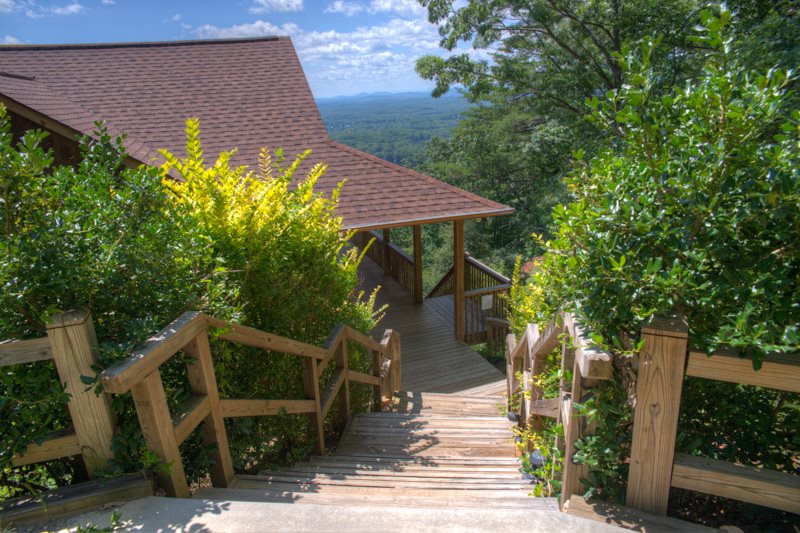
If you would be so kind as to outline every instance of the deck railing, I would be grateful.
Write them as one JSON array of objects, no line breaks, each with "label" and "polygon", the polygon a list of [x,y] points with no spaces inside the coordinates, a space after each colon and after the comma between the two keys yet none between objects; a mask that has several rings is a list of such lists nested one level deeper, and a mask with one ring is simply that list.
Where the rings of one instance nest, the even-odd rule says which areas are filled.
[{"label": "deck railing", "polygon": [[[682,316],[654,319],[642,331],[643,346],[639,355],[632,443],[626,505],[650,513],[665,515],[667,510],[670,488],[675,487],[743,501],[800,514],[800,476],[766,469],[755,465],[741,465],[710,458],[674,453],[684,375],[800,393],[800,356],[767,356],[760,370],[753,370],[752,360],[735,355],[715,354],[709,357],[706,353],[688,350],[688,327]],[[521,426],[536,424],[536,417],[554,418],[563,425],[563,441],[558,442],[564,453],[561,502],[563,510],[573,495],[580,493],[581,479],[587,477],[587,466],[574,463],[575,441],[594,432],[593,424],[577,414],[574,403],[586,401],[592,387],[611,378],[612,366],[610,354],[592,345],[572,315],[564,313],[540,334],[537,326],[529,325],[519,340],[509,333],[506,348],[509,408],[519,410]],[[572,368],[572,383],[562,382],[558,399],[545,399],[535,384],[535,377],[543,371],[543,359],[561,344],[562,350],[562,371]]]},{"label": "deck railing", "polygon": [[109,460],[113,458],[111,440],[114,434],[115,418],[110,403],[110,398],[105,394],[98,395],[81,381],[81,375],[90,376],[95,373],[92,367],[96,365],[98,344],[90,314],[85,311],[74,311],[54,316],[47,326],[47,337],[32,339],[3,341],[0,345],[0,367],[49,361],[54,361],[59,381],[65,385],[65,391],[69,394],[68,409],[72,423],[72,427],[53,434],[39,443],[30,443],[24,452],[13,456],[12,463],[15,467],[79,455],[81,455],[90,477],[95,477],[107,469]]},{"label": "deck railing", "polygon": [[[382,410],[382,395],[390,396],[401,387],[399,334],[388,329],[380,343],[345,325],[336,327],[322,348],[236,324],[230,324],[199,312],[190,312],[184,314],[148,341],[145,347],[102,373],[102,383],[107,393],[121,394],[131,391],[147,448],[172,468],[158,474],[160,483],[169,496],[188,497],[189,491],[178,447],[200,423],[204,423],[204,443],[215,447],[211,476],[212,486],[227,487],[234,476],[224,419],[235,417],[273,416],[281,414],[307,414],[312,432],[317,439],[317,453],[324,454],[326,449],[322,423],[339,396],[338,415],[341,422],[346,423],[350,410],[349,383],[353,382],[371,385],[373,389],[373,410]],[[305,399],[220,399],[214,372],[209,337],[210,329],[215,329],[215,337],[230,342],[297,356],[303,359],[303,382]],[[173,413],[169,412],[159,368],[180,351],[188,356],[187,373],[194,394]],[[372,352],[372,374],[367,374],[348,369],[348,346],[350,342]],[[320,391],[320,375],[331,361],[337,366],[325,389]]]},{"label": "deck railing", "polygon": [[[503,324],[508,315],[508,296],[511,286],[510,279],[497,272],[471,256],[465,254],[464,288],[465,310],[464,341],[468,344],[476,344],[493,340],[494,332],[491,339],[488,331]],[[429,293],[428,298],[450,295],[454,294],[454,268],[448,271]],[[502,332],[503,336],[508,331],[506,322],[506,328]]]},{"label": "deck railing", "polygon": [[[572,495],[579,492],[580,480],[587,477],[587,466],[573,462],[576,441],[594,432],[593,424],[588,424],[585,418],[579,416],[575,404],[581,402],[595,385],[612,377],[612,360],[610,354],[598,348],[591,342],[581,326],[570,313],[563,313],[540,333],[537,325],[529,324],[521,337],[517,340],[513,333],[509,333],[506,340],[507,388],[510,410],[519,409],[520,425],[526,426],[534,422],[533,416],[555,418],[563,427],[563,439],[558,443],[563,452],[561,505],[563,510]],[[572,381],[562,380],[558,399],[544,399],[542,391],[535,384],[535,377],[544,370],[545,357],[560,345],[562,349],[561,366],[563,377],[571,370]]]},{"label": "deck railing", "polygon": [[357,232],[351,240],[358,248],[362,249],[369,244],[370,240],[375,239],[365,255],[383,269],[385,273],[394,279],[405,289],[410,293],[414,294],[415,277],[414,258],[399,247],[392,243],[387,244],[381,235],[374,231]]}]

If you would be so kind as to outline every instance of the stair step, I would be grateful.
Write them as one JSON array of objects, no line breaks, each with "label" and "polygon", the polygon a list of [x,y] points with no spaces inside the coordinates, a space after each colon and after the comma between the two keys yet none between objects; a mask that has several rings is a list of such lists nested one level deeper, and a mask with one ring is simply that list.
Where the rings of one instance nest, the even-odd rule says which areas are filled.
[{"label": "stair step", "polygon": [[433,466],[433,467],[450,465],[476,467],[485,466],[512,466],[519,467],[519,463],[515,458],[507,457],[460,457],[456,458],[448,457],[417,457],[405,455],[353,455],[338,451],[335,453],[320,457],[312,458],[311,463],[316,465],[317,461],[326,462],[334,461],[352,463],[387,465],[395,466],[416,465]]},{"label": "stair step", "polygon": [[273,479],[281,478],[334,480],[341,479],[364,478],[380,480],[412,481],[421,481],[428,480],[433,483],[439,482],[475,484],[483,482],[494,483],[527,483],[522,478],[519,472],[510,470],[495,472],[482,471],[476,472],[440,472],[430,469],[402,472],[381,471],[377,472],[360,469],[346,469],[340,468],[316,469],[295,467],[278,472],[262,472],[260,475]]},{"label": "stair step", "polygon": [[278,474],[253,476],[240,476],[240,480],[236,486],[240,488],[246,488],[241,482],[257,483],[259,488],[281,488],[302,487],[305,491],[312,487],[332,486],[351,487],[365,487],[411,489],[454,490],[464,491],[471,490],[522,490],[531,491],[530,482],[521,479],[486,478],[471,478],[461,479],[420,476],[416,477],[405,476],[393,477],[387,477],[352,475],[328,475],[322,474],[300,475],[283,472]]},{"label": "stair step", "polygon": [[534,498],[523,495],[519,497],[510,497],[506,494],[500,494],[499,497],[487,498],[485,494],[469,495],[459,494],[455,495],[438,492],[434,494],[421,494],[399,493],[396,489],[382,490],[368,489],[362,492],[355,492],[348,490],[341,492],[295,492],[276,490],[231,488],[227,489],[212,489],[204,488],[197,491],[192,498],[199,499],[236,501],[298,503],[306,503],[338,506],[349,505],[361,505],[375,507],[405,507],[458,509],[456,508],[501,509],[535,509],[557,511],[558,507],[555,498]]},{"label": "stair step", "polygon": [[446,447],[438,447],[421,446],[415,449],[402,446],[345,444],[336,449],[344,453],[362,456],[376,456],[409,457],[413,456],[424,457],[443,457],[460,458],[465,456],[474,457],[515,457],[515,451],[511,449],[499,449],[495,446]]},{"label": "stair step", "polygon": [[[474,478],[478,475],[492,477],[519,477],[519,470],[517,466],[501,467],[494,467],[484,466],[480,467],[468,466],[461,467],[453,466],[416,466],[392,468],[383,467],[379,469],[371,468],[367,465],[330,462],[318,465],[310,464],[302,464],[280,471],[302,474],[312,474],[316,473],[327,474],[396,477],[408,476],[412,477],[421,476],[451,478]],[[263,471],[262,475],[272,475],[280,472]]]}]

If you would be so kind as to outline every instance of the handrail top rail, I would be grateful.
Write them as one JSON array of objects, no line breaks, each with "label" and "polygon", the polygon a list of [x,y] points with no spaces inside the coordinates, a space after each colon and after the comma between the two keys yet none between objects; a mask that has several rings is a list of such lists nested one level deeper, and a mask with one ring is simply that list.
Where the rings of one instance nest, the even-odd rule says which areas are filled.
[{"label": "handrail top rail", "polygon": [[464,297],[471,297],[489,294],[506,291],[512,287],[512,285],[507,283],[498,284],[487,287],[465,291],[464,293]]},{"label": "handrail top rail", "polygon": [[469,254],[465,254],[465,262],[469,263],[476,268],[480,270],[491,277],[499,281],[503,284],[511,284],[511,279],[503,275]]},{"label": "handrail top rail", "polygon": [[390,242],[386,243],[382,236],[374,230],[369,230],[369,232],[375,240],[381,243],[396,252],[408,263],[413,264],[414,260],[412,256],[406,252],[401,248],[394,243]]},{"label": "handrail top rail", "polygon": [[343,339],[349,339],[383,355],[388,348],[343,323],[335,327],[323,348],[306,343],[237,324],[233,324],[197,311],[189,311],[180,316],[148,340],[143,347],[135,351],[125,359],[104,370],[101,374],[101,381],[106,392],[121,394],[129,391],[133,386],[159,367],[203,332],[213,328],[224,329],[218,336],[223,339],[264,349],[317,360],[326,360]]}]

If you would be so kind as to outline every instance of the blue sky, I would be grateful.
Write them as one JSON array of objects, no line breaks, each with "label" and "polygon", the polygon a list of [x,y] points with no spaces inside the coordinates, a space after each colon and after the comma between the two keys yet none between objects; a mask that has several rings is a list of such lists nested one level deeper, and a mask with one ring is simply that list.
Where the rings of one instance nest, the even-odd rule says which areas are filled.
[{"label": "blue sky", "polygon": [[323,97],[379,91],[398,92],[431,90],[432,84],[419,78],[414,71],[414,59],[426,53],[445,54],[438,47],[439,38],[436,26],[427,22],[427,12],[414,0],[238,0],[224,1],[190,0],[0,0],[0,42],[13,44],[148,41],[183,39],[249,37],[268,35],[288,35],[292,38],[315,96]]}]

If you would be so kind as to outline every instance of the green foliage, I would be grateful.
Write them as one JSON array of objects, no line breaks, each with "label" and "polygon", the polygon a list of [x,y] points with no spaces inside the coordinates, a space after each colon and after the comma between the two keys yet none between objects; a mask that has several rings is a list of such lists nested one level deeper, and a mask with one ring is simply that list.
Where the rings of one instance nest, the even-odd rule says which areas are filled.
[{"label": "green foliage", "polygon": [[[616,382],[593,389],[594,400],[585,408],[600,424],[597,435],[579,443],[579,458],[590,465],[590,492],[621,502],[626,480],[625,459],[628,455],[630,415],[625,404],[631,358],[640,350],[639,331],[648,317],[678,309],[688,316],[692,346],[711,352],[724,344],[754,356],[756,368],[766,352],[797,352],[800,348],[800,285],[800,250],[797,237],[800,226],[800,111],[786,112],[790,74],[777,68],[758,73],[743,68],[726,29],[732,15],[724,10],[701,12],[702,26],[692,41],[708,51],[701,76],[664,95],[658,87],[661,78],[651,61],[658,42],[650,42],[618,56],[626,79],[619,90],[589,101],[595,126],[616,133],[593,159],[576,152],[577,166],[567,181],[574,201],[555,209],[556,235],[545,244],[547,253],[528,282],[514,290],[515,324],[548,321],[561,306],[580,314],[596,338],[615,354]],[[797,396],[726,384],[687,380],[677,450],[790,471],[798,449]]]},{"label": "green foliage", "polygon": [[[198,309],[223,318],[314,343],[321,343],[336,323],[345,322],[365,332],[373,325],[373,298],[362,299],[356,292],[358,255],[343,248],[348,237],[334,213],[337,198],[323,199],[312,190],[324,167],[316,166],[307,180],[292,181],[301,160],[284,169],[271,163],[265,151],[258,173],[226,165],[231,154],[223,154],[215,167],[204,167],[196,122],[189,122],[187,159],[180,161],[168,154],[164,173],[171,169],[187,180],[181,183],[162,179],[156,168],[125,169],[121,139],[110,139],[102,128],[81,143],[83,158],[78,167],[52,167],[52,156],[41,147],[45,133],[29,132],[14,146],[5,109],[0,106],[0,177],[2,185],[0,276],[4,289],[0,295],[0,339],[44,336],[46,318],[60,309],[90,308],[101,344],[99,370],[130,354],[137,345],[186,310]],[[19,468],[10,466],[13,454],[70,423],[66,410],[67,398],[50,363],[5,367],[0,375],[0,474],[0,497],[4,498],[66,484],[80,476],[66,460]],[[298,358],[212,342],[221,392],[239,398],[299,398],[303,396]],[[271,461],[285,462],[300,459],[311,447],[303,417],[286,415],[268,420],[236,419],[229,427],[236,467],[249,472]],[[112,443],[115,471],[143,470],[152,473],[168,468],[146,451],[130,397],[116,394],[111,401],[118,418],[118,432]],[[183,354],[160,368],[171,409],[191,395]],[[203,444],[199,429],[180,447],[187,475],[195,480],[209,470],[212,449]],[[367,368],[367,356],[350,353],[352,368]],[[353,394],[356,409],[366,403],[366,394]],[[83,382],[91,388],[95,376],[86,376]]]},{"label": "green foliage", "polygon": [[[60,309],[87,307],[93,311],[95,327],[101,340],[101,367],[129,352],[133,345],[188,308],[205,307],[204,288],[196,281],[205,276],[210,257],[189,223],[165,216],[166,198],[154,169],[125,169],[120,139],[112,140],[101,127],[96,133],[98,141],[82,140],[83,161],[76,167],[52,167],[52,155],[41,147],[46,133],[30,131],[14,146],[5,109],[0,107],[0,174],[3,206],[0,215],[0,283],[0,339],[44,336],[47,317]],[[5,367],[0,375],[0,471],[3,477],[4,496],[68,482],[73,477],[72,468],[67,462],[11,469],[12,454],[24,451],[29,442],[40,442],[49,433],[70,424],[66,409],[67,394],[63,391],[51,362]],[[114,446],[120,446],[120,459],[127,468],[134,468],[142,435],[131,427],[136,419],[125,400],[113,399],[123,429]]]},{"label": "green foliage", "polygon": [[[205,166],[201,147],[198,120],[188,120],[187,125],[187,157],[180,160],[167,152],[162,152],[167,162],[162,166],[163,183],[171,192],[171,212],[191,220],[229,276],[229,282],[235,293],[240,321],[252,327],[320,345],[337,324],[344,323],[366,332],[374,325],[372,313],[375,298],[357,293],[359,256],[357,249],[346,247],[350,234],[342,230],[342,219],[334,215],[339,189],[333,192],[332,198],[326,198],[314,192],[314,185],[326,170],[323,164],[313,166],[306,177],[298,180],[296,175],[308,152],[285,168],[280,153],[275,161],[266,149],[262,150],[257,172],[228,164],[234,152],[223,152],[212,166]],[[215,342],[215,369],[222,396],[238,398],[304,398],[301,362],[298,357],[261,351]],[[227,426],[237,468],[256,472],[274,461],[293,462],[303,457],[311,447],[306,434],[308,421],[303,414],[272,418],[227,420]],[[363,372],[371,366],[371,359],[353,355],[353,368]],[[175,181],[170,172],[175,173],[182,179]]]}]

